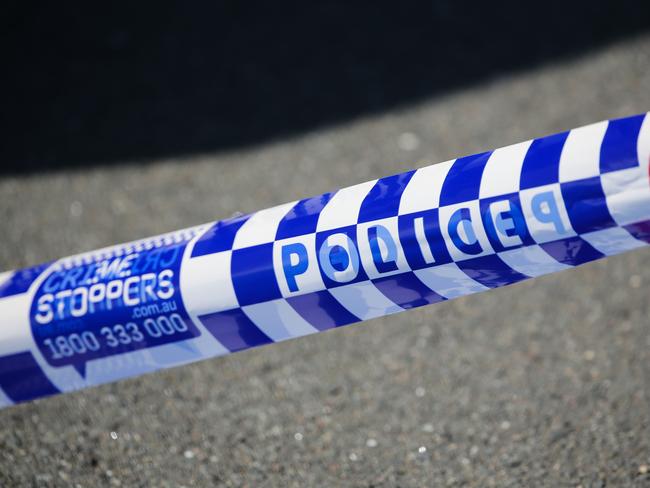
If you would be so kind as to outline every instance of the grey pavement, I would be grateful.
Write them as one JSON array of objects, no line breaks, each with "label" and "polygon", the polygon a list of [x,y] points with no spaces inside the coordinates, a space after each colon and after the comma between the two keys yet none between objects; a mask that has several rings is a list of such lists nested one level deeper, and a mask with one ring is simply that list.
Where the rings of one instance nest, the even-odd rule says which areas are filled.
[{"label": "grey pavement", "polygon": [[[365,323],[0,411],[0,486],[526,486],[573,487],[650,486],[650,247],[566,272]],[[410,106],[272,143],[234,151],[154,161],[146,165],[124,160],[117,165],[17,176],[0,178],[0,268],[9,269],[259,209],[431,163],[501,146],[612,117],[650,110],[650,36],[644,35],[574,58],[499,77]]]}]

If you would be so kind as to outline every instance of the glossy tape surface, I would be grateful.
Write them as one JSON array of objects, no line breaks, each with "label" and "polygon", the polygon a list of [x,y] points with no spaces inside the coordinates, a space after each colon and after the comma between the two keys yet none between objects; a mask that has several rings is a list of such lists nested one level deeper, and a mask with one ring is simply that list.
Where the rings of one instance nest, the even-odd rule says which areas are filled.
[{"label": "glossy tape surface", "polygon": [[387,177],[226,220],[63,259],[27,269],[0,274],[0,406],[4,406],[279,341],[511,284],[650,244],[650,116],[645,114],[604,122]]}]

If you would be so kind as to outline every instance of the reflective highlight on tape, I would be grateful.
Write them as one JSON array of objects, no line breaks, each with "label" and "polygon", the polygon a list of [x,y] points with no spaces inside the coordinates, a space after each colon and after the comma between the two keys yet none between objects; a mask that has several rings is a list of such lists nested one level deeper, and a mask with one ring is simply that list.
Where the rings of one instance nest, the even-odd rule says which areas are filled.
[{"label": "reflective highlight on tape", "polygon": [[0,274],[0,407],[292,338],[504,286],[650,244],[650,114],[609,121],[376,180],[247,215],[63,259],[32,268]]}]

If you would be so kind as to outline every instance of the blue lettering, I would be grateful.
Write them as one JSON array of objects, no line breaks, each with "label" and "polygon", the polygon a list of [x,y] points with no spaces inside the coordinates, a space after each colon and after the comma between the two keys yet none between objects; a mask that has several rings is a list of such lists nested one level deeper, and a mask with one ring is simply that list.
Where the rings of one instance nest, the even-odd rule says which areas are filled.
[{"label": "blue lettering", "polygon": [[[397,248],[394,239],[387,228],[381,225],[378,225],[367,228],[370,249],[372,254],[373,261],[379,273],[385,273],[398,269],[397,262]],[[387,257],[383,258],[379,240],[385,245]]]},{"label": "blue lettering", "polygon": [[43,291],[46,293],[53,293],[57,291],[60,287],[60,282],[55,280],[61,279],[65,275],[65,271],[58,271],[52,273],[45,281],[43,285]]},{"label": "blue lettering", "polygon": [[345,270],[348,266],[350,261],[349,256],[347,252],[343,246],[335,245],[331,247],[329,254],[329,261],[332,266],[335,270],[340,272]]},{"label": "blue lettering", "polygon": [[[473,255],[480,254],[483,250],[477,238],[472,225],[470,210],[467,208],[460,208],[451,215],[448,225],[448,231],[452,241],[457,248],[463,253]],[[462,224],[467,241],[463,240],[459,233],[459,227]]]},{"label": "blue lettering", "polygon": [[330,279],[341,283],[351,281],[358,275],[359,269],[359,256],[357,248],[351,238],[345,234],[341,233],[328,236],[321,245],[318,256],[321,267],[325,275]]},{"label": "blue lettering", "polygon": [[531,202],[532,211],[536,219],[543,223],[548,223],[553,224],[557,232],[561,234],[566,232],[553,191],[547,191],[533,196]]},{"label": "blue lettering", "polygon": [[77,279],[83,274],[84,270],[81,266],[77,268],[74,268],[68,271],[64,277],[61,283],[61,289],[75,288],[77,284]]},{"label": "blue lettering", "polygon": [[485,227],[486,231],[492,240],[497,242],[506,247],[521,245],[526,234],[526,226],[523,214],[520,208],[515,202],[508,200],[501,200],[490,203],[485,216]]},{"label": "blue lettering", "polygon": [[282,264],[288,288],[292,292],[298,291],[298,287],[296,281],[296,276],[300,275],[307,271],[308,267],[308,257],[306,247],[300,243],[294,243],[283,246],[281,252]]}]

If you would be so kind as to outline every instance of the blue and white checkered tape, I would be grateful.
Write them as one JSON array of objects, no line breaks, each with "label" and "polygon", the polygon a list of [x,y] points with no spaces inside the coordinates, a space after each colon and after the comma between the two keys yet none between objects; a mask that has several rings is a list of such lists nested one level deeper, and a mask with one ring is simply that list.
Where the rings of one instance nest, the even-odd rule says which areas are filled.
[{"label": "blue and white checkered tape", "polygon": [[646,114],[601,123],[384,178],[223,221],[68,258],[29,269],[0,275],[0,406],[15,403],[279,341],[511,284],[650,244],[650,115]]}]

